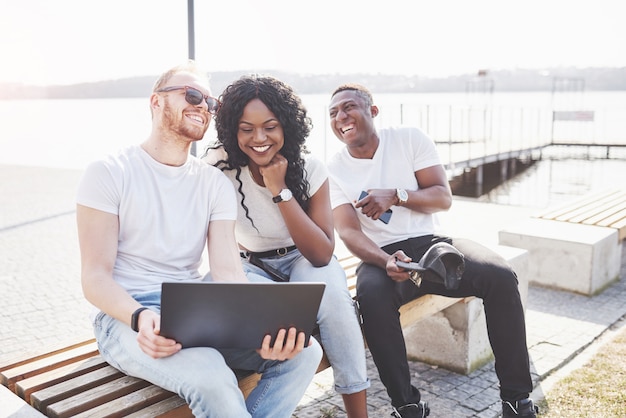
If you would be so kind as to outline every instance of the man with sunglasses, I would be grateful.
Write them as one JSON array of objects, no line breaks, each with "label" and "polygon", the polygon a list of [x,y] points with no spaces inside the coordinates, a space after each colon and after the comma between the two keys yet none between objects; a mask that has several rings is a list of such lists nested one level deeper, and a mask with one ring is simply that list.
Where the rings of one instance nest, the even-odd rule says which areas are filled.
[{"label": "man with sunglasses", "polygon": [[[185,398],[195,417],[290,417],[313,377],[321,358],[321,348],[312,338],[310,346],[304,349],[304,334],[292,329],[280,331],[272,347],[268,336],[257,350],[221,350],[205,347],[183,349],[176,341],[160,336],[160,285],[166,281],[246,281],[234,235],[237,207],[233,186],[221,171],[189,154],[191,144],[202,139],[210,123],[212,115],[219,110],[219,101],[211,96],[207,76],[191,61],[167,71],[156,82],[150,97],[152,129],[147,139],[140,144],[130,146],[87,167],[77,193],[77,220],[81,262],[83,292],[94,308],[92,319],[100,352],[109,363],[127,374],[147,380]],[[262,372],[262,377],[257,386],[244,401],[232,368]],[[210,274],[203,278],[199,272],[205,245],[208,249]]]}]

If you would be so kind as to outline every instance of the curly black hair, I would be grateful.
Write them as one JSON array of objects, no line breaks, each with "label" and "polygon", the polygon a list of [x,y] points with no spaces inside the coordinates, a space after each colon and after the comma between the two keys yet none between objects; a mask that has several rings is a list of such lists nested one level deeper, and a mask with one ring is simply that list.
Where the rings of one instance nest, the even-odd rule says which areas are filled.
[{"label": "curly black hair", "polygon": [[285,182],[302,208],[307,212],[309,204],[309,184],[306,179],[303,155],[309,153],[305,143],[313,127],[311,118],[307,116],[307,111],[300,98],[289,85],[271,76],[255,74],[243,76],[228,86],[220,96],[221,106],[215,118],[217,135],[217,142],[206,150],[223,147],[227,154],[227,160],[218,161],[215,165],[223,170],[237,170],[236,178],[240,185],[238,191],[241,196],[241,203],[246,213],[246,217],[253,223],[248,214],[248,207],[244,204],[245,196],[242,190],[242,183],[240,179],[241,167],[249,165],[249,157],[239,148],[237,136],[239,125],[245,106],[253,99],[260,99],[276,117],[282,126],[284,134],[284,144],[280,152],[288,160],[288,165]]}]

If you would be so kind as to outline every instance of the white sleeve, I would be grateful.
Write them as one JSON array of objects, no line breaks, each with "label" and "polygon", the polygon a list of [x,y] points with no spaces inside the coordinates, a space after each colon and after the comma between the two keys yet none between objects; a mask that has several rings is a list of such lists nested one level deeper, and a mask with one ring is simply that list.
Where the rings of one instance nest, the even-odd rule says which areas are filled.
[{"label": "white sleeve", "polygon": [[119,215],[119,206],[121,198],[119,184],[122,178],[117,176],[113,165],[103,160],[93,162],[87,166],[79,184],[75,203],[116,215]]},{"label": "white sleeve", "polygon": [[218,169],[212,166],[207,166],[211,171],[215,171],[215,182],[214,182],[216,190],[212,195],[213,203],[212,201],[211,209],[210,220],[237,220],[237,216],[238,204],[236,199],[235,188],[231,181],[227,178],[225,174]]},{"label": "white sleeve", "polygon": [[321,161],[316,158],[312,156],[308,156],[305,160],[305,167],[307,180],[309,183],[309,192],[311,196],[315,194],[326,180],[328,177],[328,171],[325,165]]}]

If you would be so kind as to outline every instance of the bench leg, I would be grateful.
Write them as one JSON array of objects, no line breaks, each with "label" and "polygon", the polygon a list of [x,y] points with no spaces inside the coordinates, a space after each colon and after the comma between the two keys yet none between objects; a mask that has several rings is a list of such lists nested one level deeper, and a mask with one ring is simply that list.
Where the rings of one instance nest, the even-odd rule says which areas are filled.
[{"label": "bench leg", "polygon": [[[488,363],[493,359],[493,354],[488,337],[483,302],[478,298],[466,298],[405,328],[404,333],[407,349],[407,354],[410,359],[416,360],[435,365],[463,374],[468,374]],[[525,307],[528,293],[529,265],[529,256],[526,250],[500,245],[490,247],[507,260],[516,272],[518,277],[520,296]]]},{"label": "bench leg", "polygon": [[32,407],[23,400],[8,389],[8,388],[0,384],[0,416],[26,418],[45,418],[45,416]]},{"label": "bench leg", "polygon": [[477,298],[473,298],[468,301],[463,300],[404,329],[408,359],[420,361],[445,368],[461,374],[468,374],[484,365],[493,359],[493,354],[489,343],[482,300]]}]

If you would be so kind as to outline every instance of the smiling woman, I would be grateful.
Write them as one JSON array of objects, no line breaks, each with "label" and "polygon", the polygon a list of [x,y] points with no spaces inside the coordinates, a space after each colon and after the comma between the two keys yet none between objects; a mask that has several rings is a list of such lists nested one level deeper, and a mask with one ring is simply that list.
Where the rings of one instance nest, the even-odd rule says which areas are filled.
[{"label": "smiling woman", "polygon": [[[300,98],[291,87],[274,77],[259,75],[248,75],[240,78],[228,86],[221,95],[222,107],[216,116],[217,146],[223,152],[215,165],[222,169],[237,190],[238,212],[235,229],[245,271],[251,281],[260,276],[277,281],[327,283],[317,319],[323,345],[334,372],[336,392],[341,393],[350,418],[367,418],[366,390],[370,385],[367,375],[363,340],[348,287],[345,272],[334,255],[335,244],[327,174],[324,163],[309,154],[305,143],[313,125]],[[219,158],[211,155],[215,150],[209,149],[207,153],[212,162]]]}]

